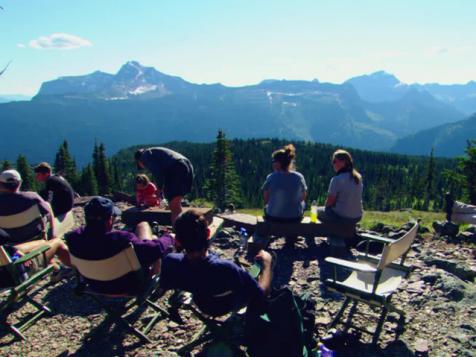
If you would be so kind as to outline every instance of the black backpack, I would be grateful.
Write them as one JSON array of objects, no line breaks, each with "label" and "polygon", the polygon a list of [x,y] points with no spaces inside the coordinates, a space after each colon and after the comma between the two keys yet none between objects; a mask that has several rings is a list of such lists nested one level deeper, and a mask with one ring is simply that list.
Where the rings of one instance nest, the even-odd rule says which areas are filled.
[{"label": "black backpack", "polygon": [[[264,314],[250,306],[247,311],[246,324],[246,340],[248,348],[248,353],[253,357],[263,357],[267,356],[280,357],[296,357],[307,356],[306,340],[312,340],[314,326],[313,313],[311,318],[306,310],[306,320],[303,319],[303,315],[301,311],[301,307],[309,307],[307,300],[297,299],[294,297],[293,293],[288,287],[272,290],[268,300],[266,311]],[[312,321],[312,327],[307,332],[304,327],[304,321],[309,327]]]}]

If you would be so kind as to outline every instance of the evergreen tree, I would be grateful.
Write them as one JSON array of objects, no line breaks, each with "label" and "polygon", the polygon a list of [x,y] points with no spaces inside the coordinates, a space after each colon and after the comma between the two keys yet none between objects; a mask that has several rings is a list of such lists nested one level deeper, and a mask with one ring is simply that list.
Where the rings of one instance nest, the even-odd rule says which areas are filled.
[{"label": "evergreen tree", "polygon": [[112,182],[109,161],[106,156],[104,143],[99,144],[95,143],[93,154],[93,167],[94,171],[97,181],[99,192],[102,195],[110,193],[112,188]]},{"label": "evergreen tree", "polygon": [[2,171],[3,171],[7,170],[12,169],[12,165],[11,164],[8,160],[4,160],[2,164],[1,172]]},{"label": "evergreen tree", "polygon": [[207,198],[213,201],[217,207],[223,210],[228,204],[232,203],[236,206],[240,206],[242,203],[240,182],[236,171],[235,164],[233,160],[229,142],[227,141],[223,131],[219,129],[212,161],[210,166],[208,179],[206,180],[204,188]]},{"label": "evergreen tree", "polygon": [[432,201],[434,197],[433,187],[434,181],[434,165],[435,167],[434,158],[434,149],[432,148],[429,159],[428,164],[426,178],[426,184],[425,182],[426,188],[426,192],[424,205],[424,209],[427,210],[429,209],[430,201]]},{"label": "evergreen tree", "polygon": [[55,173],[64,176],[68,182],[75,186],[78,180],[78,176],[75,162],[70,153],[68,143],[65,139],[64,142],[61,144],[55,157],[54,167]]},{"label": "evergreen tree", "polygon": [[23,155],[19,155],[17,159],[16,167],[22,178],[22,185],[21,187],[22,191],[35,191],[37,187],[36,186],[36,181],[34,175],[34,173],[32,169],[28,163],[26,157]]},{"label": "evergreen tree", "polygon": [[99,194],[98,191],[98,185],[93,168],[90,164],[83,169],[80,180],[80,185],[79,190],[82,195],[88,195],[95,196]]},{"label": "evergreen tree", "polygon": [[467,195],[469,200],[471,204],[476,204],[476,140],[468,140],[466,151],[465,149],[466,157],[460,158],[460,167],[465,178]]}]

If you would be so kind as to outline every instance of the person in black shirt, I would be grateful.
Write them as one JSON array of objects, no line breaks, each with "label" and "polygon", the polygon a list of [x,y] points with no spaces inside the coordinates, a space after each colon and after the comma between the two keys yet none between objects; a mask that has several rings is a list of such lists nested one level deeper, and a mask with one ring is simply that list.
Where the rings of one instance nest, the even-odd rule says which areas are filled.
[{"label": "person in black shirt", "polygon": [[45,189],[39,192],[40,196],[51,204],[54,216],[60,218],[72,209],[74,201],[74,191],[68,181],[61,176],[52,174],[51,166],[46,162],[42,162],[34,168],[36,179],[40,182],[45,182]]}]

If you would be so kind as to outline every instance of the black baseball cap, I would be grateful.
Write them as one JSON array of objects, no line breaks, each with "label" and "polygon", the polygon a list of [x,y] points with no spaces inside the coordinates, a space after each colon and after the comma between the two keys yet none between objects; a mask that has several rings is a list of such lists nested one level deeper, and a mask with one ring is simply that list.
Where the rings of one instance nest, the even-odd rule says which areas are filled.
[{"label": "black baseball cap", "polygon": [[118,216],[122,214],[119,208],[117,208],[111,200],[104,197],[98,196],[93,198],[86,204],[84,208],[85,216],[87,221],[104,221],[112,216]]}]

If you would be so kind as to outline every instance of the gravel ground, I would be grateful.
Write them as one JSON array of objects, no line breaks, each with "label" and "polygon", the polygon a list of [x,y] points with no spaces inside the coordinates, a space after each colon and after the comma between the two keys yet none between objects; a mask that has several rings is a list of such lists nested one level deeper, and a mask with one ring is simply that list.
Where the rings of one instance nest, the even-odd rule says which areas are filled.
[{"label": "gravel ground", "polygon": [[[474,283],[476,268],[474,242],[448,242],[447,237],[437,238],[428,233],[419,236],[406,261],[416,268],[394,297],[394,303],[407,313],[403,332],[396,340],[397,315],[390,314],[385,323],[378,346],[371,346],[371,335],[362,335],[361,341],[352,351],[352,356],[414,356],[417,345],[423,342],[428,344],[432,356],[474,356],[476,344],[476,289]],[[76,296],[73,292],[74,279],[54,284],[45,281],[42,288],[36,295],[36,299],[43,299],[54,311],[52,316],[42,318],[26,332],[29,341],[23,342],[13,340],[11,335],[0,334],[0,355],[5,356],[151,356],[175,356],[174,351],[188,341],[202,326],[201,322],[185,310],[181,310],[182,324],[166,319],[157,323],[149,336],[156,342],[149,344],[142,344],[133,336],[125,334],[123,330],[105,320],[105,315],[89,298]],[[326,292],[321,282],[330,274],[330,269],[323,263],[328,251],[327,245],[322,238],[309,239],[299,238],[294,247],[287,247],[283,238],[278,238],[271,243],[270,249],[276,253],[278,261],[275,271],[274,286],[287,284],[297,293],[309,291],[316,302],[315,338],[325,335],[343,300],[339,295]],[[221,256],[231,258],[239,243],[239,237],[233,229],[227,229],[213,242],[213,250]],[[353,323],[364,328],[374,329],[378,318],[377,311],[360,304],[358,311],[354,316]],[[9,321],[19,319],[31,310],[25,305],[9,316]],[[75,209],[77,222],[83,222],[82,207]],[[158,302],[167,307],[167,295]],[[146,320],[150,313],[146,310],[140,318]]]}]

